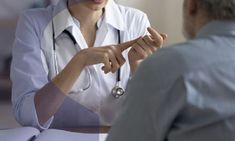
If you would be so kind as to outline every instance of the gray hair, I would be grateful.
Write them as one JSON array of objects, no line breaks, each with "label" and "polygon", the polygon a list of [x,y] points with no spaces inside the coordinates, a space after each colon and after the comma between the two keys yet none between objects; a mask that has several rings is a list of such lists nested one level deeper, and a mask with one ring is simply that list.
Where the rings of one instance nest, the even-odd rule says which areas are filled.
[{"label": "gray hair", "polygon": [[235,20],[235,0],[199,0],[200,5],[199,5],[200,7],[205,13],[209,19],[214,20]]}]

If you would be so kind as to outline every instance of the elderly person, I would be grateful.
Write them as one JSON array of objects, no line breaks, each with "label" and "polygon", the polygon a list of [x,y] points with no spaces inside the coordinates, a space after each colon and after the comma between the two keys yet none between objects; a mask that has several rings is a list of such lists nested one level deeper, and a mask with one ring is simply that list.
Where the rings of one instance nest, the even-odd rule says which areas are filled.
[{"label": "elderly person", "polygon": [[184,43],[161,49],[143,63],[128,86],[126,104],[123,112],[113,127],[107,141],[198,141],[235,141],[235,77],[234,73],[235,69],[235,0],[184,0],[184,26],[185,34],[189,41]]}]

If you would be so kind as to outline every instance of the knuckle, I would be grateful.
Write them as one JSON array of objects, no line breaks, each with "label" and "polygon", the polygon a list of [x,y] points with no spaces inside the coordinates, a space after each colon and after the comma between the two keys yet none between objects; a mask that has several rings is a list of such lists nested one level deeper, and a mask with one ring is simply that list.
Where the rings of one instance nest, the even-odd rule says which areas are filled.
[{"label": "knuckle", "polygon": [[153,53],[150,49],[148,52],[148,55],[152,55]]},{"label": "knuckle", "polygon": [[108,53],[104,53],[103,57],[104,55],[104,57],[108,57]]},{"label": "knuckle", "polygon": [[140,58],[145,58],[145,54],[142,53],[138,55],[140,55]]},{"label": "knuckle", "polygon": [[112,73],[114,73],[118,70],[116,69],[114,69],[113,68]]},{"label": "knuckle", "polygon": [[122,53],[121,51],[123,51],[119,48],[114,46],[112,46],[112,49],[111,47],[113,54],[117,54],[118,55]]},{"label": "knuckle", "polygon": [[106,71],[104,72],[109,72],[110,71],[110,67],[108,66],[106,66],[104,70]]},{"label": "knuckle", "polygon": [[152,51],[155,52],[158,50],[156,47],[151,47]]},{"label": "knuckle", "polygon": [[122,66],[125,62],[125,59],[121,54],[119,61]]},{"label": "knuckle", "polygon": [[150,36],[149,35],[145,35],[144,38],[146,39],[150,39]]},{"label": "knuckle", "polygon": [[149,55],[148,54],[144,54],[144,58],[143,56],[144,59],[148,57]]},{"label": "knuckle", "polygon": [[144,58],[148,57],[148,55],[145,51],[145,53],[142,53],[142,58]]},{"label": "knuckle", "polygon": [[140,46],[136,43],[136,44],[133,45],[133,48],[136,49]]},{"label": "knuckle", "polygon": [[109,48],[107,49],[107,53],[112,54],[112,50],[113,49]]},{"label": "knuckle", "polygon": [[103,55],[103,59],[105,59],[109,58],[109,54],[105,52]]},{"label": "knuckle", "polygon": [[136,42],[140,45],[143,44],[143,39],[140,39]]},{"label": "knuckle", "polygon": [[156,46],[159,48],[161,48],[163,43],[161,42],[157,42]]},{"label": "knuckle", "polygon": [[153,48],[151,48],[151,53],[153,54],[156,50]]},{"label": "knuckle", "polygon": [[120,63],[121,67],[125,62],[124,60],[121,60]]},{"label": "knuckle", "polygon": [[115,65],[112,70],[113,71],[117,70],[119,68],[118,65]]},{"label": "knuckle", "polygon": [[112,51],[117,49],[116,48],[115,46],[114,46],[110,46],[110,48]]}]

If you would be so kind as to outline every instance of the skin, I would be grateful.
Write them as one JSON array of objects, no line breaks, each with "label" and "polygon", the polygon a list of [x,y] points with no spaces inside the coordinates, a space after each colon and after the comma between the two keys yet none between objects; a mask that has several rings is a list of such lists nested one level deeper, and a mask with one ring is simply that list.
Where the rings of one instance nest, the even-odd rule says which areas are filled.
[{"label": "skin", "polygon": [[132,74],[136,70],[140,63],[149,56],[153,54],[157,49],[162,47],[164,40],[166,40],[167,36],[166,34],[162,33],[161,34],[159,33],[154,29],[150,27],[147,29],[150,34],[150,37],[149,35],[145,35],[144,37],[138,39],[136,43],[134,43],[131,49],[128,54],[129,60],[129,61],[134,63],[130,63],[130,67],[132,71],[133,69]]},{"label": "skin", "polygon": [[102,47],[94,48],[93,46],[95,41],[97,28],[96,24],[100,17],[103,13],[103,9],[107,3],[108,0],[86,0],[82,2],[76,2],[79,0],[74,0],[69,2],[68,8],[72,16],[76,17],[80,22],[80,28],[83,35],[89,47],[78,52],[65,67],[52,81],[52,82],[64,95],[59,94],[55,95],[49,93],[41,93],[38,91],[35,96],[35,106],[38,118],[40,124],[43,125],[55,114],[63,103],[64,99],[69,93],[74,84],[79,77],[83,69],[88,66],[102,63],[104,65],[101,69],[106,73],[115,73],[125,62],[122,52],[128,48],[132,47],[129,52],[128,55],[131,71],[133,74],[141,61],[146,58],[150,55],[157,50],[157,48],[161,47],[166,36],[165,34],[159,34],[158,32],[151,28],[148,29],[151,35],[152,36],[146,36],[124,43],[117,45],[111,45]]},{"label": "skin", "polygon": [[196,0],[184,0],[183,9],[183,32],[184,36],[188,39],[193,39],[196,35],[197,33],[203,26],[209,22],[209,19],[204,15],[206,15],[203,10],[200,9],[200,6],[198,1]]}]

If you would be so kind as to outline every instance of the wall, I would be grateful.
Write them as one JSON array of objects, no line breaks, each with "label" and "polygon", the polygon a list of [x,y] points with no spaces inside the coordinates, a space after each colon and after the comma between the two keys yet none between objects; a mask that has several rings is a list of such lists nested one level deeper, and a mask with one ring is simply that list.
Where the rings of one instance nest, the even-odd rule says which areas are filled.
[{"label": "wall", "polygon": [[[181,9],[183,0],[116,0],[121,4],[137,8],[147,13],[148,16],[153,27],[155,27],[159,31],[167,33],[169,37],[165,45],[169,45],[180,42],[184,41],[184,39],[181,32],[182,17],[182,13]],[[41,1],[43,0],[1,0],[0,3],[0,22],[2,21],[1,19],[3,19],[17,16],[22,10],[37,2]],[[11,52],[12,42],[14,38],[14,26],[12,27],[6,26],[8,27],[2,26],[0,26],[0,44],[1,42],[0,49],[0,70],[2,70],[3,64],[2,60],[7,56],[9,56],[10,52]],[[57,0],[51,0],[49,1],[54,1],[55,4]]]},{"label": "wall", "polygon": [[169,36],[168,41],[167,39],[166,45],[170,45],[176,43],[178,43],[184,41],[184,38],[182,34],[182,10],[183,0],[127,0],[118,0],[118,2],[122,4],[140,9],[145,12],[148,16],[151,23],[153,27],[157,28],[158,30],[159,31],[167,33]]},{"label": "wall", "polygon": [[1,0],[0,3],[0,18],[6,18],[4,17],[8,18],[14,16],[18,16],[19,12],[20,12],[24,9],[25,9],[31,5],[34,4],[32,3],[38,0]]}]

